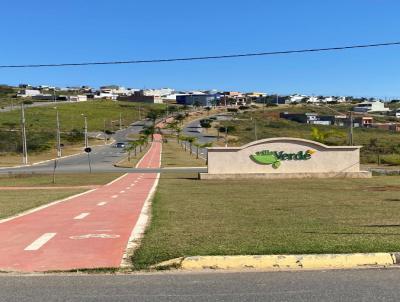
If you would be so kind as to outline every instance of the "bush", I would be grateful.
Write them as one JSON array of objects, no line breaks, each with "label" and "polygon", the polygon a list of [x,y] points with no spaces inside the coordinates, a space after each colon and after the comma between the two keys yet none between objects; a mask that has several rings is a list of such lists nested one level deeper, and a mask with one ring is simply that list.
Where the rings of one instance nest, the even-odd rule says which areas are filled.
[{"label": "bush", "polygon": [[226,127],[222,126],[218,128],[218,131],[222,133],[228,132],[226,133],[231,133],[235,131],[235,127],[233,126],[228,126]]},{"label": "bush", "polygon": [[22,102],[24,103],[22,104],[29,105],[33,104],[33,101],[30,100],[26,100]]},{"label": "bush", "polygon": [[[62,138],[67,140],[68,142],[72,143],[79,142],[84,140],[84,132],[77,129],[72,129],[70,133],[62,135]],[[107,134],[107,131],[106,132]]]},{"label": "bush", "polygon": [[381,162],[382,164],[395,165],[400,165],[400,154],[387,154],[389,155],[385,155],[381,156]]},{"label": "bush", "polygon": [[250,108],[247,106],[241,105],[243,106],[239,106],[240,111],[241,110],[246,110]]},{"label": "bush", "polygon": [[227,111],[230,112],[236,112],[234,113],[238,112],[238,109],[236,108],[227,108]]}]

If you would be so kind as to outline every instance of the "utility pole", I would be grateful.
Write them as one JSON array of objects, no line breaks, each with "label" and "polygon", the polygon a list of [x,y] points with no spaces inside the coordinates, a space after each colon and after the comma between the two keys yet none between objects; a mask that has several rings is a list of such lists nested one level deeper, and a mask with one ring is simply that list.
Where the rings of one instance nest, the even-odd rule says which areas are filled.
[{"label": "utility pole", "polygon": [[103,122],[104,122],[104,126],[103,130],[104,134],[104,144],[106,145],[107,144],[107,140],[106,127],[106,119],[104,119]]},{"label": "utility pole", "polygon": [[141,120],[141,108],[140,104],[138,108],[139,114],[139,120]]},{"label": "utility pole", "polygon": [[228,128],[229,127],[225,126],[225,147],[229,146],[228,145],[227,137],[228,133]]},{"label": "utility pole", "polygon": [[350,126],[349,133],[349,145],[352,146],[353,146],[353,114],[351,110],[349,113],[349,128]]},{"label": "utility pole", "polygon": [[257,141],[258,140],[257,131],[257,126],[256,119],[254,119],[254,128],[255,140]]},{"label": "utility pole", "polygon": [[25,119],[24,105],[25,104],[21,103],[21,114],[22,138],[23,156],[23,164],[26,165],[28,164],[28,158],[27,147],[27,143]]},{"label": "utility pole", "polygon": [[56,119],[57,135],[57,156],[58,158],[62,156],[61,144],[60,131],[60,130],[59,113],[57,109],[56,107]]},{"label": "utility pole", "polygon": [[122,114],[120,111],[119,120],[119,130],[122,130]]},{"label": "utility pole", "polygon": [[84,116],[84,132],[85,148],[89,147],[88,146],[88,133],[87,118],[85,114]]}]

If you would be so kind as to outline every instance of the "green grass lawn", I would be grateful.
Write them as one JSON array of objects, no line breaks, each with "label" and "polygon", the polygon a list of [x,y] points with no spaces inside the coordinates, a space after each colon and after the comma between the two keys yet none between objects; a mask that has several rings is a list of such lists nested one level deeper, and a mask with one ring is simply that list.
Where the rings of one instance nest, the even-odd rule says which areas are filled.
[{"label": "green grass lawn", "polygon": [[201,159],[196,159],[196,154],[189,154],[189,150],[185,152],[183,148],[179,145],[174,137],[169,137],[168,142],[163,144],[162,149],[162,167],[192,167],[205,166],[205,160]]},{"label": "green grass lawn", "polygon": [[[53,184],[53,179],[52,174],[30,174],[4,175],[0,175],[0,186],[8,186],[12,187],[27,186],[73,186],[96,185],[102,185],[107,183],[122,175],[123,174],[117,173],[84,173],[82,174],[56,174],[56,182],[57,183]],[[4,193],[0,192],[0,196]]]},{"label": "green grass lawn", "polygon": [[53,201],[65,198],[72,195],[80,193],[86,191],[81,189],[64,189],[62,190],[35,190],[23,191],[19,190],[11,191],[2,191],[0,194],[0,219],[8,217],[22,212],[45,204]]},{"label": "green grass lawn", "polygon": [[400,190],[400,177],[375,177],[371,179],[328,179],[220,181],[196,181],[197,175],[163,175],[153,202],[152,219],[141,246],[132,258],[134,265],[137,270],[174,257],[198,255],[282,254],[325,253],[377,252],[400,251]]},{"label": "green grass lawn", "polygon": [[[115,130],[119,129],[119,117],[121,112],[123,125],[126,126],[139,119],[139,105],[141,109],[141,117],[144,118],[147,112],[152,108],[162,108],[162,105],[152,104],[145,104],[104,100],[96,100],[84,102],[63,104],[55,104],[59,112],[61,131],[70,131],[73,129],[83,129],[84,121],[82,114],[86,115],[88,120],[88,131],[103,131],[104,127],[104,119],[106,122],[106,129]],[[56,113],[53,105],[52,106],[38,107],[26,108],[25,113],[26,117],[27,131],[54,131],[56,123]],[[20,110],[15,111],[0,113],[1,118],[0,123],[0,128],[10,128],[12,123],[16,123],[16,128],[19,129],[20,115]]]}]

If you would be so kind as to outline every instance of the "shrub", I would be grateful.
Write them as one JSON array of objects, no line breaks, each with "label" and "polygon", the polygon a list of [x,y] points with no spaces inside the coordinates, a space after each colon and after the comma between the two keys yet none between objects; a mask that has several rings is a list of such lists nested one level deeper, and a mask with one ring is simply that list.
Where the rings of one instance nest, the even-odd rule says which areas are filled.
[{"label": "shrub", "polygon": [[385,155],[381,156],[381,163],[391,165],[400,165],[400,154],[387,154],[389,155]]}]

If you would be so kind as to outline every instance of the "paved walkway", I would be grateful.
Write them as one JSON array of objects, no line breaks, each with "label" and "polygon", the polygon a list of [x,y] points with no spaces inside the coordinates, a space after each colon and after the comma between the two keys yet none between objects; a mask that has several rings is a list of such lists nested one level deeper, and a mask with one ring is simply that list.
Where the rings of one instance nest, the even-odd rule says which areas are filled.
[{"label": "paved walkway", "polygon": [[[0,270],[25,272],[90,268],[119,267],[129,239],[145,202],[157,181],[158,173],[133,173],[126,175],[107,185],[87,193],[53,205],[29,214],[9,220],[0,221]],[[158,141],[162,138],[157,134],[154,143],[138,165],[141,168],[156,168],[160,166],[161,143]]]}]

